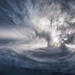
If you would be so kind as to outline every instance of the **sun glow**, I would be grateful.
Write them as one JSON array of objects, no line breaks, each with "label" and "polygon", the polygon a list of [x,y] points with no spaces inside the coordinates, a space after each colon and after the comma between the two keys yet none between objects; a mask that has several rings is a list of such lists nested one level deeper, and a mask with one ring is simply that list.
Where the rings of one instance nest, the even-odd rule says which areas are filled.
[{"label": "sun glow", "polygon": [[[45,18],[40,18],[39,21],[38,20],[36,24],[35,24],[38,31],[39,32],[44,32],[49,35],[50,40],[51,38],[50,42],[50,46],[52,46],[59,47],[61,44],[61,40],[59,36],[60,36],[61,32],[62,31],[58,31],[57,28],[58,27],[56,22],[55,22],[51,24],[51,22],[48,18],[44,17]],[[47,40],[47,42],[48,42],[48,41]]]}]

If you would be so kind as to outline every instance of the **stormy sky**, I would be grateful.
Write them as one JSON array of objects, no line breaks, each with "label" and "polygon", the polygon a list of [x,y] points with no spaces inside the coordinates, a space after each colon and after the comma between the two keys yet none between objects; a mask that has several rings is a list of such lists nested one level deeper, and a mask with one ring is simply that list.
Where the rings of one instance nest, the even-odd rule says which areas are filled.
[{"label": "stormy sky", "polygon": [[[60,69],[63,73],[64,70],[65,72],[69,70],[67,69],[72,69],[74,65],[75,61],[75,52],[74,54],[75,46],[75,0],[0,0],[0,51],[3,52],[4,56],[1,54],[2,58],[1,56],[0,59],[4,58],[7,62],[8,63],[12,62],[16,67],[17,66],[31,68],[37,68],[44,69],[42,68],[52,71]],[[8,58],[9,60],[9,61],[7,60]],[[13,61],[15,62],[13,63],[12,61]],[[52,70],[50,68],[51,66]],[[10,52],[11,50],[11,54]],[[19,63],[19,66],[18,65]]]}]

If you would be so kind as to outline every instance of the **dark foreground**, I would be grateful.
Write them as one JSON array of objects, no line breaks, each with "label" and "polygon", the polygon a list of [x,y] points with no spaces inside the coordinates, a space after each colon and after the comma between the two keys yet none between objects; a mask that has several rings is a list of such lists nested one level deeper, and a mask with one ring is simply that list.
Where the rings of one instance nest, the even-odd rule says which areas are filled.
[{"label": "dark foreground", "polygon": [[60,72],[52,72],[41,70],[29,69],[21,68],[9,67],[5,67],[1,70],[0,71],[0,75],[75,75],[68,72],[66,73],[62,72],[64,73]]},{"label": "dark foreground", "polygon": [[[62,57],[58,59],[60,61],[56,62],[55,60],[54,64],[52,61],[52,64],[49,60],[49,62],[42,62],[31,59],[26,57],[25,55],[16,53],[15,51],[8,49],[0,49],[0,75],[75,75],[75,68],[74,61],[70,61],[66,60],[69,58],[69,60],[73,59],[75,54],[67,55],[69,56],[62,55],[60,53],[55,55],[54,53],[53,57],[51,53],[51,55],[45,54],[48,55],[44,57],[49,57],[50,60],[50,56],[53,60],[55,58],[57,61],[57,58],[61,55],[61,56]],[[63,56],[65,58],[61,59]],[[43,56],[39,56],[40,58]],[[35,51],[34,55],[36,53]],[[38,55],[40,54],[38,53],[37,53]],[[43,51],[42,53],[44,54]]]}]

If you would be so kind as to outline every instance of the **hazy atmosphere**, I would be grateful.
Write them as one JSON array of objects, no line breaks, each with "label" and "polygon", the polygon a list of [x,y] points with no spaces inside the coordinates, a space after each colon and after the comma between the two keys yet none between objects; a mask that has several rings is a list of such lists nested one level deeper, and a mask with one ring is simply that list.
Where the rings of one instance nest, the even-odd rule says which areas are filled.
[{"label": "hazy atmosphere", "polygon": [[0,0],[0,75],[74,75],[75,73],[75,1],[73,0]]}]

